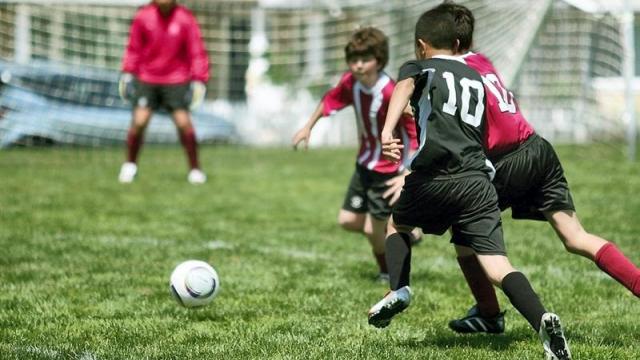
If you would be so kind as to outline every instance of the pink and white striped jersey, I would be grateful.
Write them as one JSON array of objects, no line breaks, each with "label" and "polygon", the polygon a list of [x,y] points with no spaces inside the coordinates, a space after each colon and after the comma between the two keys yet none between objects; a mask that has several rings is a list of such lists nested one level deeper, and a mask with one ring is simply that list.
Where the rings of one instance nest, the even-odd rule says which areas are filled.
[{"label": "pink and white striped jersey", "polygon": [[418,148],[416,128],[414,120],[411,116],[404,115],[398,124],[396,131],[405,146],[401,163],[395,163],[382,157],[381,133],[383,129],[391,96],[396,83],[385,73],[381,72],[377,82],[373,87],[368,88],[354,78],[351,72],[346,72],[341,78],[338,84],[327,92],[322,99],[323,109],[323,116],[327,116],[352,104],[355,111],[360,145],[357,160],[358,164],[378,173],[397,173],[401,168],[408,167],[410,149],[414,151]]},{"label": "pink and white striped jersey", "polygon": [[519,110],[512,92],[508,90],[489,59],[482,54],[470,52],[462,56],[467,65],[478,72],[482,77],[486,91],[487,102],[485,111],[486,115],[485,146],[489,158],[504,154],[514,149],[521,144],[535,132],[533,128],[527,121]]}]

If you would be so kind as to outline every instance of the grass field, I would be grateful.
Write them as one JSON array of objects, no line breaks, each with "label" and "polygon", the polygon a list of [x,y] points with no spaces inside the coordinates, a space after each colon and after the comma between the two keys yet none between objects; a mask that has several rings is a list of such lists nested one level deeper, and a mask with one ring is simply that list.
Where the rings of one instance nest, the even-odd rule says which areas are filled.
[{"label": "grass field", "polygon": [[[202,158],[210,179],[204,186],[188,185],[183,151],[176,147],[146,147],[142,153],[138,182],[124,186],[116,182],[123,149],[18,149],[0,152],[0,359],[496,359],[542,359],[541,345],[533,331],[501,293],[499,298],[507,311],[507,332],[499,336],[459,336],[448,330],[446,321],[465,312],[472,302],[447,237],[428,237],[414,252],[412,285],[415,295],[412,306],[383,331],[367,326],[366,311],[385,293],[385,285],[372,281],[376,272],[367,241],[361,236],[340,230],[335,221],[353,166],[354,149],[295,151],[284,149],[255,149],[228,147],[203,147]],[[567,254],[546,223],[513,221],[506,212],[504,223],[507,244],[512,263],[527,274],[548,308],[562,317],[575,359],[640,359],[640,302],[586,259]],[[588,147],[558,147],[583,224],[589,230],[615,241],[636,263],[640,263],[640,165],[627,163],[620,146],[597,145]],[[183,309],[169,296],[168,277],[176,263],[192,258],[206,260],[219,271],[223,291],[208,307],[196,310]]]}]

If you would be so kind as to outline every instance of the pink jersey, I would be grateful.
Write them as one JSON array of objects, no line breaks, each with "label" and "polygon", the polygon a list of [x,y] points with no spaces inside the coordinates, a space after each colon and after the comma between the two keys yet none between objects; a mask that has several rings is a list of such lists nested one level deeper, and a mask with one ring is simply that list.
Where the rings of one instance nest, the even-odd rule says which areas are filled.
[{"label": "pink jersey", "polygon": [[487,127],[485,133],[485,146],[487,150],[487,156],[490,158],[506,153],[514,149],[521,144],[534,133],[533,127],[529,124],[520,111],[513,95],[505,86],[501,78],[488,58],[481,54],[469,52],[463,56],[464,59],[468,66],[475,70],[482,76],[486,92],[487,100],[486,109]]},{"label": "pink jersey", "polygon": [[402,163],[395,163],[382,157],[381,133],[383,129],[391,96],[396,83],[386,73],[380,73],[379,79],[372,88],[368,88],[354,78],[351,72],[347,72],[342,77],[337,85],[326,93],[322,101],[323,107],[323,115],[327,116],[349,105],[353,105],[355,110],[360,144],[357,160],[358,164],[378,173],[393,173],[398,172],[401,166],[408,166],[409,156],[409,151],[414,151],[418,148],[416,127],[414,120],[411,116],[403,116],[398,125],[396,132],[401,138],[404,146]]},{"label": "pink jersey", "polygon": [[185,83],[195,80],[206,82],[209,77],[209,68],[208,57],[201,36],[200,30],[195,18],[187,8],[181,5],[177,5],[168,16],[163,16],[156,4],[150,4],[140,8],[135,15],[131,26],[128,44],[122,61],[122,71],[134,74],[141,81],[154,84],[176,84]]}]

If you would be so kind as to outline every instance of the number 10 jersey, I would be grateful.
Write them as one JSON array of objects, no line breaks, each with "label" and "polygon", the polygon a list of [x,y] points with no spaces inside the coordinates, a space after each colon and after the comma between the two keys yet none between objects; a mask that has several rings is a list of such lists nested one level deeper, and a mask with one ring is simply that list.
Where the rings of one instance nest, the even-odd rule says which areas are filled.
[{"label": "number 10 jersey", "polygon": [[411,162],[411,171],[430,176],[451,175],[482,172],[488,174],[493,170],[484,153],[485,99],[485,90],[481,76],[465,64],[463,58],[450,56],[437,56],[431,59],[407,61],[400,69],[399,81],[410,78],[414,79],[415,88],[411,100],[418,133],[419,148]]}]

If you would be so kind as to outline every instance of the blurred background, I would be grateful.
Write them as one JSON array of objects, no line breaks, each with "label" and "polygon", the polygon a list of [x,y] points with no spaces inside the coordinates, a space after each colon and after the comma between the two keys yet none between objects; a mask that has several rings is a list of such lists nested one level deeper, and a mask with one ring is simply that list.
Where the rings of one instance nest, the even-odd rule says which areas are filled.
[{"label": "blurred background", "polygon": [[[335,83],[346,69],[344,47],[352,31],[361,26],[374,25],[385,31],[390,37],[391,59],[385,70],[394,78],[401,63],[413,57],[413,27],[418,16],[425,10],[438,4],[441,0],[184,0],[179,2],[189,7],[199,20],[211,62],[211,72],[206,103],[193,115],[200,143],[231,143],[266,146],[287,145],[294,131],[305,122],[326,90]],[[633,12],[640,11],[640,1],[606,0],[459,0],[476,15],[475,50],[488,54],[517,98],[524,113],[540,134],[555,143],[611,142],[622,148],[629,147],[628,156],[635,157],[635,77],[639,70],[640,28]],[[123,143],[130,120],[129,105],[120,100],[117,93],[119,70],[131,20],[137,7],[148,2],[137,0],[0,0],[0,146],[68,144],[98,146]],[[321,120],[314,132],[311,146],[352,146],[357,140],[352,111],[346,110],[329,119]],[[175,129],[168,116],[154,116],[145,141],[153,143],[177,143]]]}]

